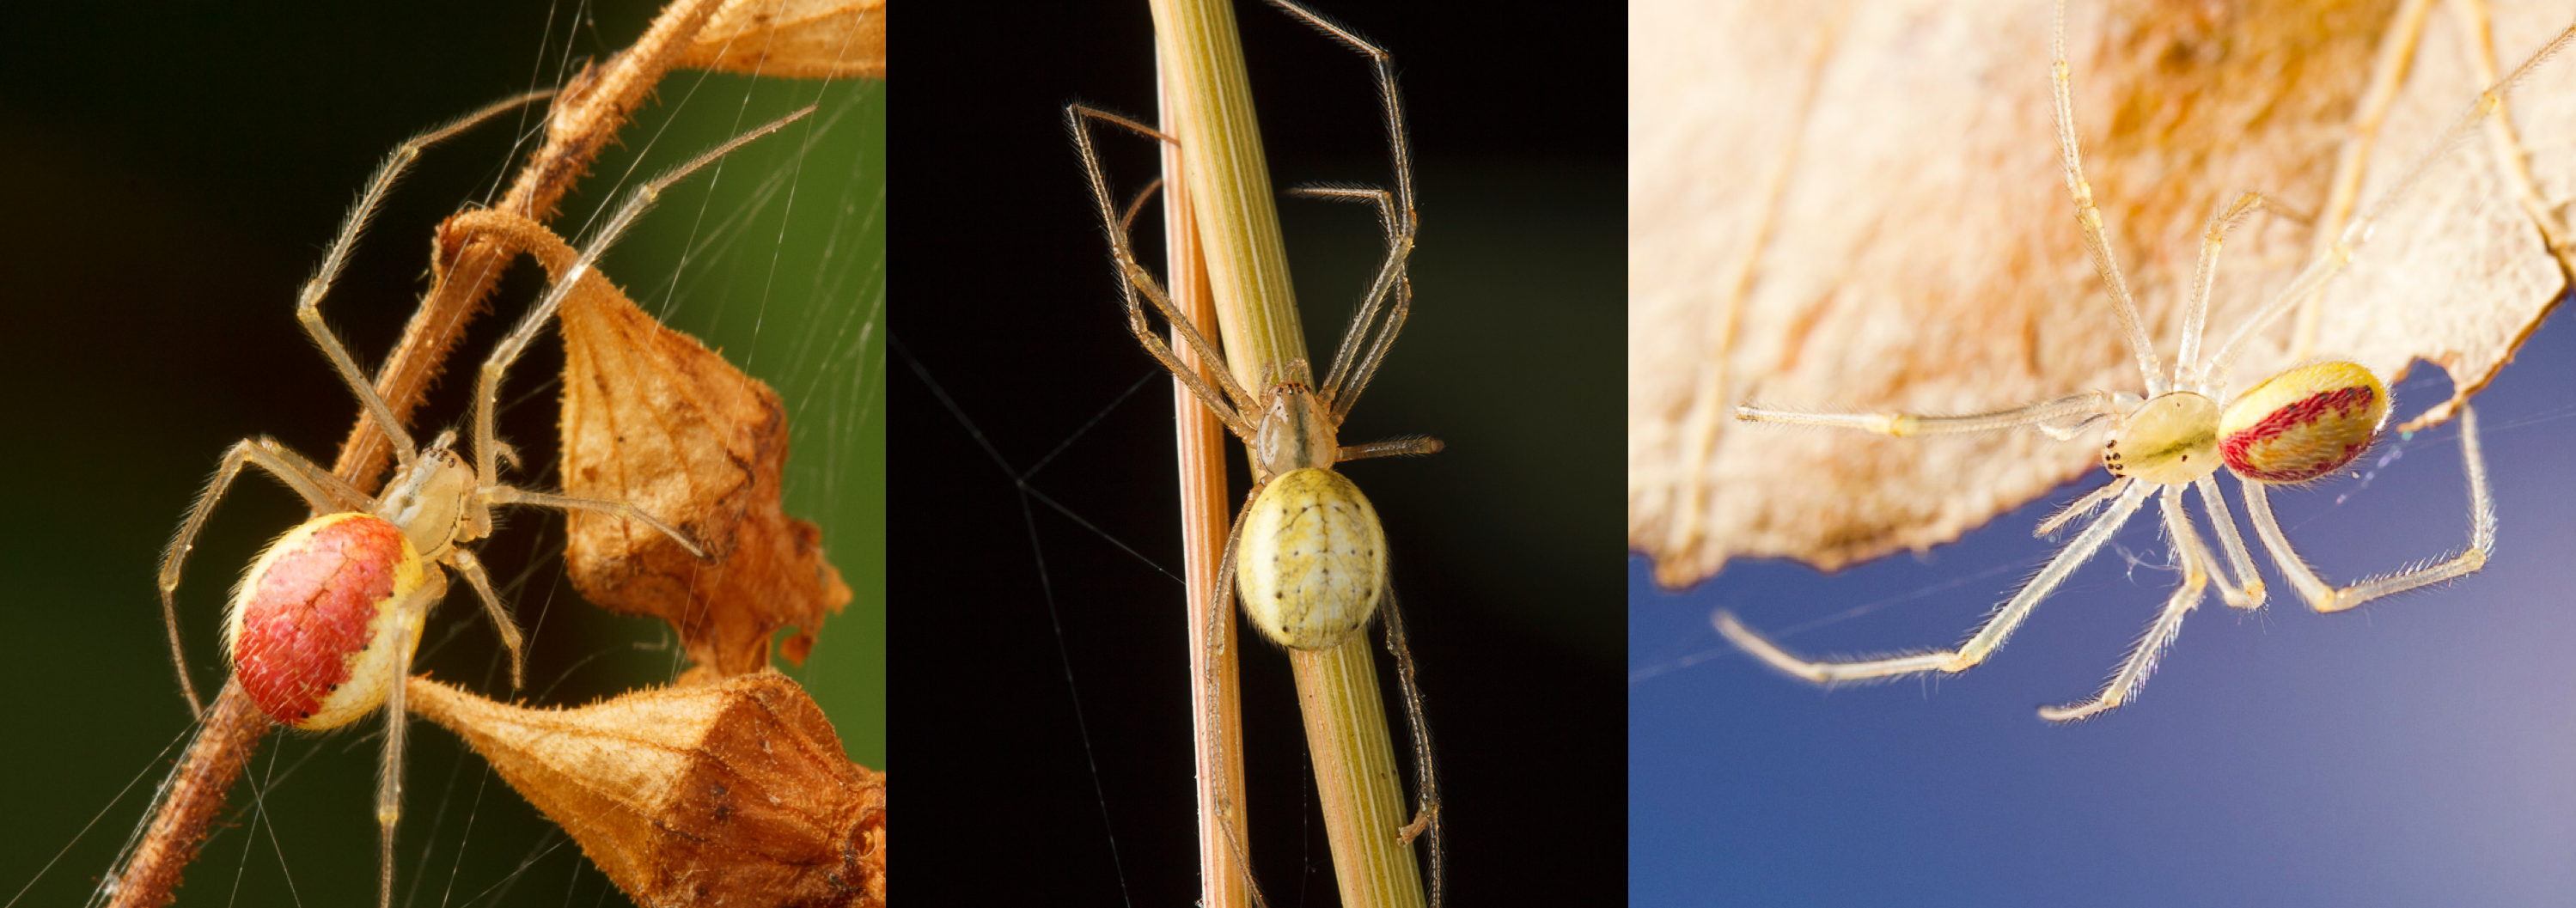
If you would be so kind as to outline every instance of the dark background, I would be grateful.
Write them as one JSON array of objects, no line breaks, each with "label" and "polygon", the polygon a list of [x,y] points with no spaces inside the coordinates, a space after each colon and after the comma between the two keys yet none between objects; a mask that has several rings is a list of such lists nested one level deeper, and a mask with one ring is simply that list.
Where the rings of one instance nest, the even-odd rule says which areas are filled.
[{"label": "dark background", "polygon": [[[651,3],[599,8],[487,2],[227,8],[74,4],[13,10],[10,52],[0,56],[0,160],[9,176],[0,228],[0,483],[9,519],[0,523],[0,686],[0,796],[13,819],[0,829],[0,904],[77,905],[138,823],[189,719],[169,662],[152,581],[159,553],[227,444],[263,432],[327,463],[356,414],[356,404],[294,322],[293,299],[371,168],[401,139],[629,43],[653,11]],[[884,768],[883,433],[863,424],[885,414],[881,321],[869,346],[847,346],[851,311],[885,300],[883,265],[845,257],[884,236],[883,168],[885,90],[844,84],[825,107],[849,112],[800,172],[794,221],[782,228],[774,205],[738,245],[674,264],[693,232],[702,244],[739,201],[707,201],[709,184],[747,190],[783,167],[794,143],[766,140],[676,189],[605,265],[644,305],[722,349],[785,394],[795,438],[788,473],[790,512],[814,520],[860,601],[829,624],[802,678],[831,713],[855,759]],[[244,786],[182,889],[182,904],[373,904],[377,864],[372,802],[381,723],[372,719],[335,733],[271,735],[250,769],[266,793]],[[435,725],[413,725],[399,893],[408,905],[617,904],[623,900],[572,846]],[[658,622],[609,616],[582,605],[561,575],[559,518],[519,509],[481,550],[532,640],[530,701],[570,705],[669,677],[673,658]],[[323,311],[364,365],[384,357],[426,283],[429,228],[516,167],[508,117],[426,153],[363,242]],[[638,157],[648,174],[814,97],[815,85],[680,75],[568,201],[564,225],[579,225]],[[190,562],[180,600],[195,678],[209,694],[221,681],[220,614],[227,589],[260,546],[305,516],[296,497],[262,478],[237,482]],[[501,647],[461,586],[430,620],[422,667],[492,697],[510,695]],[[511,478],[551,488],[556,344],[543,339],[510,375],[504,433],[536,466]],[[533,298],[538,282],[522,268],[476,325],[416,422],[423,436],[466,417],[470,368]]]},{"label": "dark background", "polygon": [[[1152,21],[1142,3],[910,6],[895,18],[902,45],[902,123],[937,123],[896,137],[899,297],[895,307],[893,633],[902,641],[897,725],[909,728],[907,773],[907,872],[966,904],[1032,896],[1063,904],[1189,905],[1198,895],[1184,626],[1168,379],[1126,331],[1108,254],[1060,111],[1074,99],[1153,118]],[[1440,455],[1345,465],[1383,517],[1441,758],[1452,904],[1567,904],[1615,898],[1622,842],[1618,612],[1608,608],[1607,558],[1619,534],[1623,244],[1624,20],[1533,3],[1436,6],[1326,2],[1322,8],[1393,51],[1411,119],[1421,218],[1412,320],[1341,434],[1346,442],[1427,433],[1448,442]],[[1387,151],[1365,60],[1274,9],[1238,4],[1273,182],[1388,182]],[[1272,905],[1329,904],[1336,897],[1284,657],[1257,644],[1244,657],[1254,863]],[[1283,198],[1280,205],[1310,349],[1327,356],[1383,245],[1374,217],[1358,207]],[[1118,186],[1139,189],[1156,169],[1151,142],[1099,132]],[[1013,477],[1055,454],[1027,483],[1096,530],[1014,491]]]}]

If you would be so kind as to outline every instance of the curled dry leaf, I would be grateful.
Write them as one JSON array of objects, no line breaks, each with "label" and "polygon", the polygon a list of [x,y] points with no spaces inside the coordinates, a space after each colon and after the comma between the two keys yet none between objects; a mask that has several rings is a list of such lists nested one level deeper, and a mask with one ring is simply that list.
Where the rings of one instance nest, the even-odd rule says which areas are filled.
[{"label": "curled dry leaf", "polygon": [[715,14],[677,63],[681,66],[762,76],[797,78],[886,78],[885,0],[733,0]]},{"label": "curled dry leaf", "polygon": [[[2138,392],[2141,380],[2082,244],[2053,137],[2049,3],[1918,0],[1814,5],[1653,0],[1631,6],[1629,547],[1655,557],[1659,582],[1679,586],[1708,576],[1734,555],[1797,557],[1827,569],[1901,549],[1933,546],[2095,467],[2096,447],[2012,431],[1914,441],[1733,423],[1736,404],[1933,413],[1972,413],[2094,389]],[[2475,65],[2484,25],[2464,26],[2473,3],[2410,18],[2386,4],[2076,3],[2068,34],[2077,132],[2112,245],[2168,370],[2205,218],[2246,190],[2281,203],[2230,235],[2212,297],[2209,345],[2221,343],[2360,208],[2375,201],[2494,77]],[[2296,314],[2253,343],[2235,369],[2236,389],[2299,359],[2349,357],[2393,382],[2417,358],[2443,366],[2462,398],[2486,384],[2567,283],[2542,214],[2576,188],[2576,68],[2560,62],[2520,87],[2508,107],[2530,170],[2483,131],[2453,150],[2380,227],[2308,320]],[[2493,55],[2510,68],[2565,24],[2566,10],[2504,1],[2493,5]],[[2400,401],[2401,413],[2446,417],[2453,402]],[[2392,79],[2393,101],[2371,92],[2378,73]],[[2365,113],[2385,108],[2375,145]]]},{"label": "curled dry leaf", "polygon": [[410,678],[406,691],[413,711],[459,734],[519,792],[571,835],[595,864],[638,904],[708,906],[884,906],[886,899],[886,776],[850,762],[825,715],[793,680],[765,670],[705,684],[632,692],[591,706],[571,709],[533,709],[497,703],[425,678]]},{"label": "curled dry leaf", "polygon": [[[827,612],[841,609],[852,595],[824,555],[817,526],[785,516],[779,500],[789,432],[777,394],[689,337],[661,326],[593,268],[562,304],[559,317],[567,347],[561,425],[564,487],[573,496],[631,503],[681,529],[712,556],[703,562],[666,537],[631,521],[576,511],[569,522],[568,570],[584,598],[614,611],[662,617],[678,630],[700,680],[759,671],[768,665],[770,636],[784,626],[800,629],[782,645],[789,660],[802,663]],[[485,235],[535,256],[553,276],[570,267],[576,251],[543,226],[499,211],[454,215],[440,228],[440,250],[457,249]]]}]

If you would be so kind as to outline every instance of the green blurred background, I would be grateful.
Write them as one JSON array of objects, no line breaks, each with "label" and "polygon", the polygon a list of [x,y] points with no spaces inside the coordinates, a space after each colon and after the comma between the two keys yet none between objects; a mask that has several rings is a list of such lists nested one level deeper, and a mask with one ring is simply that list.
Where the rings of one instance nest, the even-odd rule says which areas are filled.
[{"label": "green blurred background", "polygon": [[[151,581],[160,550],[226,444],[264,433],[327,463],[357,408],[294,323],[291,301],[371,167],[406,135],[609,54],[642,31],[651,6],[321,5],[242,11],[58,5],[17,11],[15,52],[0,59],[0,166],[10,175],[9,216],[0,220],[0,376],[10,390],[0,462],[12,519],[0,525],[0,635],[15,657],[0,663],[0,788],[15,820],[0,831],[0,904],[61,905],[86,899],[139,822],[191,725],[164,644]],[[790,514],[815,521],[857,601],[829,622],[800,678],[833,717],[854,760],[885,769],[884,525],[885,85],[792,82],[682,73],[673,77],[567,201],[559,229],[576,229],[622,185],[820,96],[816,121],[749,147],[674,191],[606,261],[605,270],[648,310],[715,347],[783,394],[794,438],[786,479]],[[183,904],[366,904],[377,874],[371,801],[380,725],[372,720],[334,733],[272,735],[235,800],[181,891]],[[410,904],[622,903],[598,872],[443,729],[414,725],[397,896]],[[528,700],[565,706],[669,678],[678,656],[659,622],[611,616],[582,604],[561,573],[559,517],[518,510],[481,550],[533,643]],[[323,310],[364,365],[384,357],[426,283],[425,241],[438,217],[491,195],[523,155],[508,117],[429,152],[383,212]],[[180,601],[194,677],[209,692],[221,682],[220,611],[228,587],[259,546],[303,517],[301,503],[273,482],[237,483],[192,558]],[[510,696],[498,641],[461,592],[431,620],[421,666],[493,697]],[[557,348],[542,342],[509,376],[503,430],[533,465],[516,482],[552,487]],[[540,289],[533,267],[515,270],[414,422],[422,433],[463,420],[471,395],[461,377]]]}]

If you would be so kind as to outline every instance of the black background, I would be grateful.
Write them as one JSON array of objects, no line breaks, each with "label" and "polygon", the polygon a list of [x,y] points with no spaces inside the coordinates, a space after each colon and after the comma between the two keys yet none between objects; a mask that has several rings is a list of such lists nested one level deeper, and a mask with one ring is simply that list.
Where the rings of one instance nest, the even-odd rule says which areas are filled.
[{"label": "black background", "polygon": [[[1004,14],[973,5],[922,4],[897,13],[895,175],[892,584],[896,723],[905,762],[907,893],[950,904],[1032,895],[1055,903],[1185,905],[1198,896],[1183,624],[1168,381],[1125,331],[1113,275],[1060,110],[1074,99],[1152,119],[1151,20],[1143,4],[1023,4]],[[1346,442],[1420,433],[1445,439],[1444,454],[1345,465],[1383,515],[1441,755],[1452,904],[1557,904],[1617,897],[1624,880],[1624,729],[1612,555],[1621,549],[1624,20],[1532,3],[1437,7],[1328,3],[1323,9],[1393,51],[1411,120],[1421,217],[1412,321],[1341,435]],[[1237,5],[1274,182],[1388,182],[1385,144],[1364,59],[1263,4]],[[1258,644],[1244,650],[1255,866],[1272,905],[1331,903],[1331,872],[1283,657]],[[1311,350],[1325,356],[1382,249],[1375,219],[1358,206],[1281,200]],[[1100,131],[1116,184],[1131,192],[1153,176],[1151,143]],[[1015,493],[1012,476],[1055,454],[1028,483],[1101,532]],[[914,369],[941,388],[1003,460],[998,465]]]}]

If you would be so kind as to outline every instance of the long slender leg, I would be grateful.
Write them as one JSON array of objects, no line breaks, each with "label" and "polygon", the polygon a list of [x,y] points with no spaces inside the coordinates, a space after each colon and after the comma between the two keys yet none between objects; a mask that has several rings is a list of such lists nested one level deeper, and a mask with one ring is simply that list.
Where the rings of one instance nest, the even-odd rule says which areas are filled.
[{"label": "long slender leg", "polygon": [[511,658],[511,676],[513,689],[524,688],[524,636],[492,587],[488,574],[472,552],[462,546],[449,549],[447,561],[472,587],[484,605]]},{"label": "long slender leg", "polygon": [[1337,423],[1345,418],[1377,371],[1409,316],[1411,297],[1410,277],[1400,274],[1392,295],[1394,300],[1376,338],[1366,349],[1354,371],[1350,373],[1342,387],[1334,391],[1330,411]]},{"label": "long slender leg", "polygon": [[390,683],[384,709],[386,718],[385,749],[380,771],[376,813],[380,826],[380,889],[379,908],[391,908],[395,864],[394,851],[400,811],[404,752],[408,722],[406,690],[419,630],[427,609],[435,601],[424,601],[419,611],[409,614],[411,640],[397,642],[396,669]]},{"label": "long slender leg", "polygon": [[[1239,544],[1245,519],[1266,483],[1256,483],[1247,494],[1231,525],[1215,578],[1216,593],[1211,615],[1231,615]],[[1222,633],[1231,623],[1211,619],[1207,624],[1206,636],[1202,644],[1212,656],[1205,660],[1206,672],[1199,682],[1211,691],[1217,687],[1217,658],[1232,642],[1229,635]],[[1258,905],[1266,905],[1254,876],[1248,851],[1234,833],[1234,822],[1217,824],[1224,831],[1234,854],[1235,866],[1241,869],[1247,891]],[[1225,787],[1225,775],[1216,774],[1216,810],[1231,815],[1236,809],[1234,794]],[[1207,697],[1207,712],[1201,720],[1211,728],[1220,723],[1216,697]],[[1216,765],[1225,765],[1223,736],[1212,736],[1208,739],[1216,750],[1212,762]]]},{"label": "long slender leg", "polygon": [[1848,661],[1811,661],[1792,656],[1767,639],[1746,628],[1729,612],[1721,611],[1714,617],[1717,629],[1733,643],[1777,670],[1816,683],[1871,679],[1934,671],[1958,673],[1979,663],[2001,645],[2043,598],[2093,555],[2132,516],[2152,486],[2137,482],[2124,491],[2106,513],[2083,531],[1956,651],[1938,651],[1904,656]]},{"label": "long slender leg", "polygon": [[[1410,314],[1410,277],[1399,271],[1390,295],[1394,301],[1372,341],[1369,320],[1374,317],[1380,300],[1368,299],[1355,309],[1352,322],[1348,325],[1323,389],[1336,424],[1345,418],[1373,376]],[[1408,213],[1399,213],[1391,193],[1383,189],[1334,185],[1310,185],[1290,189],[1291,195],[1332,200],[1371,203],[1377,207],[1390,245],[1390,265],[1399,245],[1409,254],[1411,235],[1399,231],[1411,230]]]},{"label": "long slender leg", "polygon": [[2442,133],[2386,193],[2346,225],[2338,240],[2326,249],[2236,331],[2213,356],[2204,373],[2211,381],[2223,385],[2235,356],[2243,351],[2244,345],[2321,288],[2347,265],[2355,251],[2370,238],[2378,220],[2416,187],[2431,170],[2490,116],[2502,109],[2505,98],[2543,64],[2576,41],[2576,25],[2571,25],[2478,97],[2459,121]]},{"label": "long slender leg", "polygon": [[517,504],[596,512],[640,522],[665,535],[697,557],[704,559],[708,554],[680,531],[657,519],[628,502],[597,500],[534,492],[503,486],[485,488],[483,493],[491,504]]},{"label": "long slender leg", "polygon": [[746,132],[637,187],[581,251],[573,265],[556,277],[537,306],[525,315],[488,358],[479,371],[475,404],[475,455],[478,482],[485,487],[497,486],[495,420],[499,382],[510,366],[552,318],[566,296],[594,266],[599,256],[657,201],[661,192],[672,184],[747,143],[778,130],[814,111],[810,105]]},{"label": "long slender leg", "polygon": [[2071,94],[2071,68],[2066,57],[2066,0],[2059,0],[2055,9],[2053,77],[2056,119],[2061,158],[2088,252],[2112,300],[2115,315],[2141,369],[2150,398],[2171,388],[2116,262],[2088,181],[2084,177],[2074,122]]},{"label": "long slender leg", "polygon": [[356,395],[364,411],[389,438],[401,465],[408,468],[417,456],[412,440],[344,347],[322,321],[318,305],[347,261],[350,250],[399,176],[424,149],[499,114],[554,94],[550,89],[509,98],[402,142],[381,164],[345,218],[343,225],[314,276],[303,286],[298,295],[297,319]]},{"label": "long slender leg", "polygon": [[[1067,126],[1073,135],[1111,244],[1131,329],[1150,355],[1174,374],[1240,438],[1250,444],[1256,432],[1243,414],[1256,400],[1241,387],[1216,351],[1190,320],[1179,316],[1159,285],[1137,260],[1117,216],[1104,169],[1091,142],[1088,120],[1100,120],[1170,143],[1178,140],[1126,117],[1078,104],[1066,107]],[[1213,387],[1195,370],[1184,367],[1146,320],[1143,306],[1149,301],[1182,336],[1202,362],[1211,363],[1218,383]]]},{"label": "long slender leg", "polygon": [[373,500],[322,468],[267,437],[243,440],[228,449],[211,479],[196,500],[162,557],[158,578],[158,587],[174,663],[192,712],[202,715],[204,709],[188,672],[175,609],[175,594],[185,562],[203,525],[245,465],[259,466],[306,500],[315,513],[370,510]]},{"label": "long slender leg", "polygon": [[[1290,0],[1270,0],[1276,6],[1370,59],[1381,99],[1383,121],[1387,131],[1395,178],[1395,211],[1388,252],[1345,333],[1323,387],[1337,420],[1345,415],[1371,377],[1379,357],[1360,357],[1358,352],[1368,337],[1367,327],[1374,318],[1376,310],[1403,279],[1405,263],[1414,245],[1416,219],[1408,140],[1390,54],[1340,24]],[[1392,320],[1373,346],[1391,343],[1397,320]]]},{"label": "long slender leg", "polygon": [[2183,581],[2137,644],[2132,653],[2096,699],[2085,703],[2040,708],[2039,715],[2047,721],[2078,721],[2113,709],[2134,697],[2176,636],[2186,613],[2197,606],[2216,567],[2184,512],[2180,486],[2168,486],[2160,499],[2165,525],[2184,570]]},{"label": "long slender leg", "polygon": [[2066,524],[2097,509],[2116,498],[2135,480],[2131,477],[2122,476],[2071,503],[2037,525],[2033,531],[2034,538],[2045,538],[2051,536]]},{"label": "long slender leg", "polygon": [[1418,456],[1436,453],[1444,449],[1445,445],[1439,439],[1426,437],[1412,437],[1339,447],[1335,458],[1336,462],[1388,456]]},{"label": "long slender leg", "polygon": [[1934,416],[1887,412],[1871,413],[1820,413],[1739,406],[1736,414],[1738,421],[1779,423],[1837,428],[1899,437],[1976,432],[2028,426],[2038,427],[2071,417],[2119,414],[2126,396],[2102,391],[2093,391],[1991,412],[1953,416]]},{"label": "long slender leg", "polygon": [[1377,208],[1383,228],[1391,242],[1398,236],[1399,217],[1392,194],[1386,190],[1373,187],[1346,185],[1335,183],[1316,183],[1292,187],[1285,192],[1292,196],[1333,201],[1345,201],[1370,204]]},{"label": "long slender leg", "polygon": [[1417,816],[1399,832],[1400,839],[1407,843],[1427,833],[1429,856],[1428,904],[1433,908],[1439,908],[1443,900],[1443,867],[1445,860],[1438,817],[1441,801],[1438,787],[1434,749],[1424,712],[1424,706],[1397,599],[1390,587],[1380,610],[1385,617],[1388,647],[1397,659],[1399,685],[1405,700],[1419,778]]},{"label": "long slender leg", "polygon": [[2186,309],[2177,361],[2179,370],[2178,385],[2184,388],[2199,388],[2200,366],[2197,360],[2205,329],[2209,299],[2214,281],[2217,260],[2227,233],[2269,201],[2258,192],[2245,192],[2227,209],[2211,218],[2205,227],[2203,243]]},{"label": "long slender leg", "polygon": [[2256,530],[2273,555],[2274,562],[2317,612],[2336,612],[2350,609],[2376,598],[2463,576],[2481,569],[2491,555],[2495,543],[2496,520],[2473,408],[2462,406],[2459,418],[2463,461],[2470,494],[2470,540],[2466,548],[2438,562],[2369,578],[2343,588],[2330,587],[2295,551],[2272,514],[2263,483],[2239,478]]},{"label": "long slender leg", "polygon": [[2228,556],[2235,580],[2231,583],[2227,575],[2213,567],[2211,571],[2226,603],[2231,607],[2248,610],[2260,608],[2268,598],[2266,586],[2255,567],[2250,554],[2223,499],[2214,477],[2205,475],[2194,483],[2211,515],[2211,521]]}]

